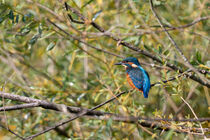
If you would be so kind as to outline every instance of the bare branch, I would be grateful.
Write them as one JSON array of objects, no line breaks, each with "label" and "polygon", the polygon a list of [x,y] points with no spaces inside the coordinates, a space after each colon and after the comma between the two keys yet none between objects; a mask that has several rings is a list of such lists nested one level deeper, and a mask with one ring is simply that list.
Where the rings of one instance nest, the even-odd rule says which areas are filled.
[{"label": "bare branch", "polygon": [[25,140],[23,137],[17,134],[8,128],[0,124],[0,128],[1,127],[6,130],[13,134],[17,137],[23,140]]},{"label": "bare branch", "polygon": [[[6,127],[0,124],[0,128],[1,127],[5,129],[16,136],[17,137],[21,139],[25,139],[24,138],[12,131],[9,127],[6,113],[5,108],[5,103],[4,96],[2,96],[3,108],[2,106],[4,114],[4,115],[6,122]],[[0,93],[1,92],[5,92],[5,86],[7,82],[8,81],[5,81],[2,87],[2,91],[0,89]]]},{"label": "bare branch", "polygon": [[[122,45],[134,51],[144,55],[156,61],[161,64],[163,64],[163,62],[159,58],[144,50],[142,50],[136,47],[131,44],[121,40],[122,39],[118,38],[115,36],[111,34],[104,29],[93,21],[90,22],[90,23],[94,28],[103,33],[104,33],[105,36],[109,37],[118,42],[118,44]],[[79,11],[73,8],[66,3],[65,4],[65,8],[66,6],[67,10],[71,10],[72,13],[74,13],[84,21],[85,23],[88,22],[88,19],[82,15]],[[210,83],[205,82],[199,78],[194,75],[189,75],[187,74],[189,78],[193,79],[195,81],[199,82],[201,84],[206,86],[210,88]],[[167,62],[166,65],[167,66],[176,71],[180,71],[178,72],[183,73],[183,70],[176,66],[172,64]],[[207,73],[207,71],[199,70],[200,73],[205,74]]]},{"label": "bare branch", "polygon": [[[182,51],[176,43],[172,37],[166,29],[163,24],[160,18],[156,12],[153,5],[153,1],[151,0],[150,1],[150,6],[154,16],[155,16],[158,22],[162,28],[165,32],[171,42],[175,47],[179,54],[180,54],[186,65],[187,66],[194,71],[199,75],[198,70],[197,70],[193,67],[185,56]],[[203,78],[199,79],[203,81],[203,83],[210,84],[210,82],[205,77],[201,77]]]},{"label": "bare branch", "polygon": [[80,42],[84,44],[89,47],[93,48],[97,50],[108,54],[122,58],[124,58],[124,57],[113,53],[105,50],[103,49],[98,48],[93,46],[89,44],[77,37],[70,34],[58,26],[53,22],[50,20],[48,19],[46,20],[58,29],[67,35],[71,38]]},{"label": "bare branch", "polygon": [[10,111],[23,109],[35,107],[39,107],[41,105],[37,102],[32,103],[25,104],[10,106],[0,107],[0,112],[3,111]]},{"label": "bare branch", "polygon": [[188,70],[182,73],[177,76],[172,77],[167,80],[164,80],[160,82],[157,82],[153,84],[151,84],[151,87],[155,86],[155,85],[163,83],[168,83],[166,82],[172,81],[184,75],[186,75],[193,70],[188,69]]},{"label": "bare branch", "polygon": [[85,24],[83,23],[85,22],[81,21],[74,20],[70,14],[68,14],[69,19],[73,22],[74,22],[78,24]]},{"label": "bare branch", "polygon": [[[36,99],[28,97],[18,95],[7,93],[0,92],[0,97],[3,97],[7,99],[11,99],[11,100],[23,102],[29,104],[17,105],[13,106],[9,106],[5,107],[5,111],[15,110],[19,109],[23,109],[31,107],[41,107],[45,109],[51,109],[49,110],[59,111],[65,113],[72,113],[76,114],[80,112],[86,110],[90,110],[85,108],[77,107],[67,106],[63,104],[57,104],[53,103],[43,100]],[[186,122],[194,122],[199,121],[201,122],[206,121],[210,121],[210,118],[199,118],[198,120],[196,119],[175,119],[157,118],[153,118],[155,119],[150,118],[136,117],[132,116],[127,118],[127,122],[137,121],[136,120],[155,121],[169,121]],[[120,115],[106,112],[96,111],[90,111],[85,115],[90,116],[99,116],[97,117],[104,116],[116,116],[120,119],[118,120],[124,120],[121,118],[126,118]],[[1,106],[0,111],[3,111],[3,109]],[[124,91],[123,94],[119,95],[118,97],[124,94]],[[126,121],[125,119],[124,121]]]},{"label": "bare branch", "polygon": [[[49,109],[66,113],[72,113],[77,114],[76,116],[70,119],[63,121],[59,123],[54,126],[47,129],[34,135],[40,135],[53,129],[66,123],[83,116],[92,117],[94,118],[107,120],[107,119],[111,118],[115,121],[117,121],[129,123],[135,123],[139,121],[143,121],[141,123],[142,126],[147,127],[157,128],[160,129],[167,128],[167,130],[174,129],[169,126],[165,126],[161,124],[153,122],[155,121],[159,122],[162,121],[171,122],[175,121],[180,122],[190,122],[201,121],[199,122],[206,121],[210,121],[210,118],[187,119],[179,119],[153,118],[155,119],[148,118],[129,116],[124,116],[105,112],[95,111],[94,110],[112,101],[118,97],[128,92],[122,92],[113,97],[109,100],[103,103],[98,105],[91,109],[88,109],[76,107],[66,106],[62,104],[57,104],[41,100],[28,97],[6,93],[0,92],[0,97],[4,97],[4,98],[27,103],[38,103],[36,104],[30,105],[29,104],[21,107],[19,105],[19,109],[22,109],[30,107],[29,106],[33,107],[33,105],[35,106],[35,107],[39,105],[41,107],[47,109]],[[188,130],[189,128],[184,127],[176,132],[180,132],[186,132],[185,131],[181,129],[186,129]],[[192,128],[191,131],[194,132],[193,130],[197,130],[195,131],[200,133],[200,129]],[[5,109],[9,108],[9,110],[17,108],[18,107],[5,107]],[[207,129],[205,129],[205,131],[210,131]]]},{"label": "bare branch", "polygon": [[168,37],[169,39],[175,47],[176,49],[179,53],[185,62],[189,64],[190,65],[191,65],[188,60],[184,55],[183,53],[176,43],[166,29],[161,20],[160,17],[159,17],[154,9],[152,0],[150,0],[150,4],[152,12],[153,12],[153,14],[156,18],[158,22]]},{"label": "bare branch", "polygon": [[78,113],[79,114],[74,117],[69,119],[68,119],[64,121],[62,121],[58,123],[53,126],[46,129],[33,135],[26,138],[27,139],[32,139],[36,137],[52,130],[56,128],[72,121],[85,115],[89,112],[96,110],[96,109],[101,107],[102,106],[103,106],[108,103],[114,100],[118,97],[128,92],[122,92],[120,93],[119,93],[115,96],[108,100],[94,107],[89,110],[83,110]]},{"label": "bare branch", "polygon": [[[195,113],[192,108],[189,104],[189,103],[184,100],[185,99],[181,97],[181,98],[187,105],[188,106],[195,117],[197,119],[198,119],[197,115]],[[204,137],[204,140],[208,140],[207,139],[206,137],[202,126],[200,122],[199,125],[201,129],[202,133]]]}]

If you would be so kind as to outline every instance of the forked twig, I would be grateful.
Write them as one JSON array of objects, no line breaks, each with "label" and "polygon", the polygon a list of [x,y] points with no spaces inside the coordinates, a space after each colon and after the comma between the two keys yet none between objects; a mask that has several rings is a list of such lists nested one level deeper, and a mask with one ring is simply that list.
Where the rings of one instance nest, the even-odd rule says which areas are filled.
[{"label": "forked twig", "polygon": [[[121,40],[121,39],[116,36],[113,35],[108,32],[99,25],[93,21],[90,21],[85,17],[77,10],[74,8],[70,6],[65,2],[65,6],[67,11],[69,10],[83,20],[84,23],[89,21],[89,22],[94,28],[103,33],[104,33],[105,36],[109,37],[114,40],[118,42],[121,41],[118,44],[122,45],[134,51],[144,55],[162,64],[162,60],[157,57],[154,55],[144,50],[138,48],[131,44]],[[210,87],[210,83],[206,82],[194,75],[188,75],[189,77],[190,78],[199,83],[208,87]],[[173,64],[167,62],[166,65],[167,66],[176,71],[180,71],[178,72],[183,73],[183,71],[182,69],[178,67]],[[202,70],[197,70],[201,73],[204,74],[209,73],[208,71]],[[71,19],[70,19],[73,23],[75,21]],[[79,23],[82,24],[82,22]]]},{"label": "forked twig", "polygon": [[[194,111],[187,101],[185,101],[185,100],[182,96],[181,98],[187,105],[190,109],[193,114],[198,121],[198,118]],[[207,140],[207,139],[204,132],[203,128],[200,122],[198,122],[200,127],[205,140]]]},{"label": "forked twig", "polygon": [[156,12],[153,5],[153,0],[149,0],[150,2],[150,7],[154,16],[155,16],[158,22],[164,31],[165,33],[168,37],[171,42],[174,46],[175,48],[178,52],[184,61],[186,66],[187,66],[194,71],[199,75],[202,76],[200,79],[201,80],[205,83],[208,84],[210,84],[209,80],[207,79],[202,75],[200,75],[199,70],[198,70],[191,65],[193,64],[190,64],[190,63],[183,53],[182,51],[174,40],[165,27],[162,22],[160,18]]},{"label": "forked twig", "polygon": [[84,110],[79,113],[79,114],[72,118],[68,119],[64,121],[62,121],[53,126],[46,129],[33,135],[26,138],[25,139],[29,140],[34,138],[47,132],[52,130],[56,128],[72,121],[85,115],[89,112],[96,110],[96,109],[101,107],[102,106],[103,106],[108,103],[114,100],[118,97],[128,92],[122,92],[120,93],[119,93],[115,96],[108,100],[94,107],[89,110]]}]

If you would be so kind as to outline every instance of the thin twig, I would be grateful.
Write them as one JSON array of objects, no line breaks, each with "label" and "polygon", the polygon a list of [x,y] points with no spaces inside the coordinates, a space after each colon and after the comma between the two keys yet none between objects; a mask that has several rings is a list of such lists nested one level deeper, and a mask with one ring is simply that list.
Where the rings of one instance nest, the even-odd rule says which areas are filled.
[{"label": "thin twig", "polygon": [[[136,29],[132,32],[125,33],[113,32],[115,33],[110,32],[109,34],[111,34],[113,36],[139,36],[147,34],[154,34],[164,32],[164,30],[160,29],[162,30],[148,30],[140,29]],[[195,19],[195,20],[190,23],[184,25],[178,26],[172,26],[164,25],[164,27],[168,28],[165,30],[170,31],[178,30],[182,29],[181,31],[183,31],[183,29],[187,29],[189,27],[191,27],[196,24],[202,21],[210,19],[210,16],[206,16],[204,17],[199,17]],[[86,35],[87,38],[90,38],[104,36],[108,36],[103,32],[87,32],[83,31],[82,34]],[[187,31],[185,32],[187,32],[201,37],[205,39],[210,40],[210,38],[201,34],[195,32]],[[70,14],[67,15],[70,16],[71,16],[71,18],[69,17],[70,21],[71,21],[78,24],[82,24],[84,22],[80,22],[78,23],[75,21]],[[158,25],[159,26],[152,25],[154,26],[149,26],[152,27],[162,27]]]},{"label": "thin twig", "polygon": [[0,112],[3,111],[10,111],[23,109],[36,107],[40,107],[40,104],[37,102],[33,103],[30,103],[18,105],[10,106],[0,107]]},{"label": "thin twig", "polygon": [[[6,127],[0,124],[0,127],[4,128],[5,129],[16,136],[17,137],[24,140],[24,138],[14,132],[9,128],[9,125],[8,125],[7,115],[6,115],[5,104],[4,104],[4,95],[2,96],[3,107],[2,108],[3,110],[2,111],[4,112],[5,120],[6,120]],[[5,88],[4,88],[7,82],[6,80],[2,88],[4,93]],[[0,91],[1,92],[1,91]],[[1,93],[0,93],[1,94]]]},{"label": "thin twig", "polygon": [[175,47],[176,49],[179,53],[185,62],[189,64],[190,65],[188,60],[183,53],[176,43],[166,29],[163,24],[160,18],[157,14],[155,10],[154,9],[153,2],[154,1],[150,0],[150,6],[154,16],[155,16],[158,22],[168,37],[169,39]]},{"label": "thin twig", "polygon": [[[187,105],[190,109],[193,114],[198,121],[198,118],[194,111],[187,101],[183,100],[185,99],[181,97],[181,98]],[[200,127],[205,140],[207,140],[207,139],[204,132],[203,128],[200,122],[199,121],[199,125]]]},{"label": "thin twig", "polygon": [[152,137],[157,138],[158,138],[158,136],[150,131],[146,128],[142,126],[140,122],[138,122],[137,125],[139,127],[146,132],[152,136]]},{"label": "thin twig", "polygon": [[[5,99],[9,99],[14,101],[18,101],[26,103],[38,103],[40,107],[45,108],[43,109],[48,109],[65,113],[72,113],[77,114],[82,111],[87,110],[89,109],[77,107],[67,106],[63,104],[57,104],[53,103],[43,100],[36,99],[28,97],[18,95],[9,93],[6,93],[0,92],[0,97],[4,97]],[[149,118],[130,116],[131,117],[126,116],[118,115],[120,114],[115,114],[107,112],[95,111],[90,111],[85,115],[90,116],[95,116],[102,117],[104,116],[115,117],[115,120],[121,120],[124,122],[135,122],[136,120],[143,121],[152,121],[150,122],[157,121],[161,121],[174,122],[172,121],[179,122],[195,122],[199,121],[202,122],[206,121],[210,121],[210,118],[199,118],[198,120],[196,119],[182,119],[174,118],[176,119],[158,118]],[[15,106],[5,107],[5,111],[7,111],[7,107],[9,110],[17,110],[16,104]],[[23,104],[21,108],[19,105],[19,109],[23,109],[28,108],[27,104],[25,107]],[[0,108],[0,110],[4,111],[3,110],[3,108]],[[32,105],[31,107],[33,107]]]},{"label": "thin twig", "polygon": [[[144,55],[158,62],[159,63],[163,64],[162,60],[148,52],[144,50],[142,50],[132,45],[131,44],[121,40],[122,39],[118,38],[115,36],[111,34],[104,29],[93,21],[91,21],[90,24],[96,29],[101,32],[105,34],[105,36],[109,37],[118,42],[118,44],[122,45],[134,51]],[[79,17],[85,22],[86,21],[88,21],[88,19],[82,15],[79,11],[73,8],[66,3],[65,4],[66,10],[71,10],[71,12],[76,14]],[[188,75],[189,77],[190,78],[197,82],[210,88],[210,84],[205,82],[199,78],[194,75]],[[166,65],[167,66],[176,71],[180,71],[178,72],[183,73],[182,69],[181,69],[178,67],[172,64],[167,62]],[[205,74],[207,73],[207,71],[199,70],[200,73]]]},{"label": "thin twig", "polygon": [[[169,31],[167,30],[181,29],[185,28],[190,27],[201,21],[210,19],[210,16],[206,16],[204,17],[199,17],[195,19],[195,20],[190,23],[183,25],[175,27],[176,26],[164,25],[162,23],[163,27],[170,28],[165,30]],[[157,27],[156,25],[155,27]],[[164,33],[164,30],[163,31]]]},{"label": "thin twig", "polygon": [[61,28],[49,19],[46,20],[58,29],[67,35],[71,38],[80,42],[84,44],[89,47],[93,48],[97,50],[108,54],[122,58],[124,58],[124,56],[121,56],[108,51],[103,49],[101,49],[91,45],[77,37],[70,34]]},{"label": "thin twig", "polygon": [[17,134],[8,128],[0,124],[0,128],[1,127],[6,130],[13,134],[19,138],[23,140],[25,140],[23,137]]},{"label": "thin twig", "polygon": [[[193,67],[185,56],[182,51],[172,37],[166,29],[163,24],[160,18],[156,12],[153,5],[153,1],[151,0],[150,1],[150,6],[154,16],[155,16],[158,22],[162,28],[165,32],[169,39],[176,49],[181,56],[184,61],[186,65],[187,66],[194,71],[199,75],[198,69],[197,71],[196,68]],[[210,84],[208,80],[209,79],[207,79],[204,77],[203,76],[201,80],[204,82],[202,83],[205,83]]]},{"label": "thin twig", "polygon": [[56,128],[72,121],[83,116],[89,112],[96,110],[96,109],[101,107],[102,106],[103,106],[108,103],[114,100],[118,97],[128,92],[122,92],[120,93],[119,93],[115,96],[108,100],[94,107],[89,110],[85,110],[80,112],[79,114],[72,118],[68,119],[64,121],[62,121],[53,126],[46,129],[33,135],[26,138],[27,139],[32,139],[47,132],[52,130]]},{"label": "thin twig", "polygon": [[[189,119],[178,119],[154,118],[156,119],[138,117],[130,116],[122,116],[115,114],[104,112],[90,110],[82,108],[66,106],[61,104],[60,105],[58,104],[51,103],[43,100],[35,99],[28,97],[17,95],[6,93],[2,93],[1,91],[0,97],[4,96],[5,98],[9,99],[23,102],[30,103],[34,102],[37,103],[42,107],[46,109],[50,109],[63,112],[66,113],[76,113],[82,116],[77,116],[73,118],[70,120],[76,119],[76,117],[80,117],[84,116],[80,113],[85,113],[84,115],[88,116],[89,117],[95,117],[99,119],[101,119],[108,120],[106,119],[111,118],[115,121],[118,121],[128,123],[135,123],[141,120],[142,120],[141,125],[145,127],[152,127],[160,129],[167,128],[166,131],[167,131],[171,129],[174,129],[169,126],[165,126],[161,124],[156,123],[153,121],[159,121],[157,122],[164,121],[170,121],[185,122],[204,121],[210,121],[210,118]],[[127,92],[122,92],[109,100],[91,109],[96,109],[96,108],[101,106],[113,100]],[[183,127],[183,129],[189,129],[193,132],[197,131],[198,132],[197,128],[189,128]],[[187,132],[184,130],[174,130],[177,132]],[[205,132],[206,130],[208,133],[209,130],[205,128]],[[60,125],[63,123],[65,124],[65,122],[61,122]]]},{"label": "thin twig", "polygon": [[[193,94],[195,89],[197,88],[198,84],[198,83],[194,85],[190,90],[186,98],[185,99],[186,101],[190,99],[191,98]],[[174,116],[176,117],[182,110],[186,104],[184,103],[183,102],[175,113]]]},{"label": "thin twig", "polygon": [[188,69],[188,70],[182,73],[177,76],[172,77],[167,80],[164,80],[160,82],[157,82],[153,84],[151,84],[151,87],[155,86],[155,85],[163,83],[168,83],[166,82],[172,81],[184,75],[186,75],[193,70]]}]

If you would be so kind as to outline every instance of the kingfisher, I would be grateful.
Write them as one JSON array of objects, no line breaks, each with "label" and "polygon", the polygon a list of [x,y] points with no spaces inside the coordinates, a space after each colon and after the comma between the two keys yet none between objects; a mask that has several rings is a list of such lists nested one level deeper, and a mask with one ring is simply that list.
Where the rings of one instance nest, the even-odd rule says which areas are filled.
[{"label": "kingfisher", "polygon": [[143,93],[144,97],[144,98],[148,98],[148,94],[151,86],[150,83],[150,79],[149,75],[141,66],[137,58],[133,57],[127,57],[121,62],[114,64],[117,65],[121,65],[125,67],[126,68],[127,80],[129,84],[132,88],[136,89],[142,93]]}]

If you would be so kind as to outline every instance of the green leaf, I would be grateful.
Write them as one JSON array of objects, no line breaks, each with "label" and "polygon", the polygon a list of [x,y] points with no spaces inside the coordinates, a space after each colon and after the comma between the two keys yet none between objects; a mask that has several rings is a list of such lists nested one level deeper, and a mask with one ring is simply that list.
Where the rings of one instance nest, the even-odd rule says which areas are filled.
[{"label": "green leaf", "polygon": [[161,1],[156,0],[152,2],[155,4],[153,5],[157,5],[157,6],[161,4]]},{"label": "green leaf", "polygon": [[26,22],[26,17],[24,15],[22,18],[23,23],[24,22]]},{"label": "green leaf", "polygon": [[26,27],[22,28],[21,31],[15,36],[24,36],[28,34],[31,30],[30,28]]},{"label": "green leaf", "polygon": [[123,40],[130,43],[131,42],[137,41],[139,38],[139,36],[130,36],[132,37],[128,37]]},{"label": "green leaf", "polygon": [[85,7],[93,1],[94,0],[90,0],[84,4],[81,8],[84,8]]},{"label": "green leaf", "polygon": [[172,139],[173,135],[173,132],[175,131],[171,130],[167,133],[165,140],[166,139],[167,140]]},{"label": "green leaf", "polygon": [[5,18],[4,17],[0,17],[0,23],[2,23],[3,22]]},{"label": "green leaf", "polygon": [[14,20],[14,15],[12,10],[11,9],[8,15],[8,17],[12,20]]},{"label": "green leaf", "polygon": [[112,125],[112,119],[110,118],[107,122],[106,126],[109,127],[113,126]]},{"label": "green leaf", "polygon": [[159,54],[159,50],[155,48],[153,48],[153,51],[158,54]]},{"label": "green leaf", "polygon": [[144,47],[147,51],[151,51],[150,47],[144,44]]},{"label": "green leaf", "polygon": [[25,35],[29,33],[31,31],[30,28],[23,28],[21,31],[22,34]]},{"label": "green leaf", "polygon": [[38,34],[34,35],[31,39],[31,41],[30,39],[28,43],[32,45],[34,45],[40,36],[41,35]]},{"label": "green leaf", "polygon": [[77,98],[77,102],[78,102],[87,94],[83,93]]},{"label": "green leaf", "polygon": [[165,50],[163,54],[166,56],[171,52],[168,50],[166,50],[166,52]]},{"label": "green leaf", "polygon": [[157,53],[162,54],[163,50],[162,46],[160,45],[158,45],[158,48],[159,52]]},{"label": "green leaf", "polygon": [[206,64],[206,66],[210,68],[210,61],[207,61]]},{"label": "green leaf", "polygon": [[22,20],[25,24],[25,22],[33,17],[34,16],[30,13],[27,13],[29,14],[25,14],[22,18]]},{"label": "green leaf", "polygon": [[198,65],[198,62],[194,60],[192,60],[189,62],[193,65]]},{"label": "green leaf", "polygon": [[11,19],[14,24],[14,14],[12,10],[11,9],[8,15],[9,19]]},{"label": "green leaf", "polygon": [[132,0],[134,1],[132,2],[139,3],[139,0]]},{"label": "green leaf", "polygon": [[163,5],[165,4],[166,0],[155,0],[153,1],[154,5],[154,6],[158,6]]},{"label": "green leaf", "polygon": [[102,10],[99,11],[93,16],[92,21],[95,21],[97,17],[101,14]]},{"label": "green leaf", "polygon": [[16,15],[16,19],[15,22],[18,23],[19,19],[19,15]]},{"label": "green leaf", "polygon": [[41,23],[40,23],[38,28],[38,32],[40,35],[41,36],[43,28]]},{"label": "green leaf", "polygon": [[199,51],[197,51],[196,54],[196,58],[199,63],[202,63],[202,60],[201,62],[202,58],[201,55]]},{"label": "green leaf", "polygon": [[141,41],[142,36],[139,36],[137,40],[136,40],[134,44],[135,46],[139,46],[139,45]]},{"label": "green leaf", "polygon": [[54,42],[52,42],[47,46],[46,51],[50,51],[51,50],[55,47],[56,43]]}]

